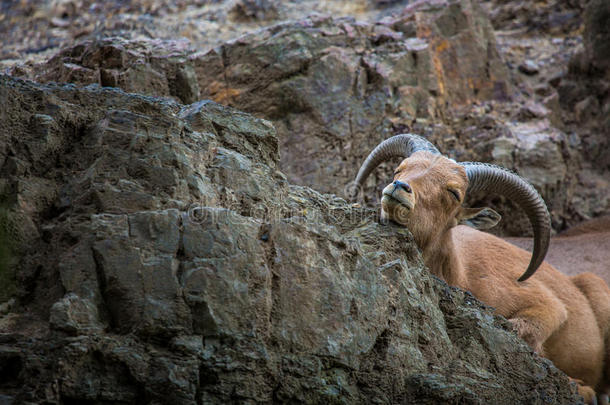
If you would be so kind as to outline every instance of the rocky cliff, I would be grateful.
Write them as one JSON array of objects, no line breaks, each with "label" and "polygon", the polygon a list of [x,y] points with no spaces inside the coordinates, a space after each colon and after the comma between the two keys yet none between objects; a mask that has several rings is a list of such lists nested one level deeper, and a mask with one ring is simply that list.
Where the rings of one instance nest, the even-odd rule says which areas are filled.
[{"label": "rocky cliff", "polygon": [[[346,185],[352,180],[364,155],[382,139],[405,130],[423,134],[456,159],[491,161],[518,171],[536,186],[550,205],[555,229],[610,211],[607,110],[610,106],[603,18],[609,12],[603,1],[523,4],[515,1],[477,2],[469,0],[428,2],[360,1],[351,2],[189,1],[97,1],[4,2],[0,9],[1,61],[7,74],[0,77],[0,403],[106,404],[111,403],[183,404],[208,403],[549,403],[578,403],[580,399],[564,374],[535,354],[489,308],[428,274],[408,230],[377,223],[376,190],[387,180],[389,167],[380,167],[366,186],[362,206],[344,200]],[[491,202],[504,216],[501,233],[527,234],[522,215],[508,202],[474,195],[472,202]],[[309,15],[308,7],[328,14]]]},{"label": "rocky cliff", "polygon": [[[604,2],[591,2],[587,11],[577,2],[529,5],[519,1],[482,2],[463,0],[412,3],[371,1],[341,2],[295,2],[254,1],[219,2],[205,7],[196,2],[149,2],[147,19],[139,18],[136,6],[90,6],[91,12],[76,16],[66,4],[49,8],[50,25],[65,24],[52,32],[62,50],[48,58],[40,56],[27,63],[6,62],[10,74],[43,82],[97,83],[147,95],[164,96],[185,103],[208,98],[270,120],[276,128],[283,158],[280,165],[290,182],[343,196],[364,155],[381,140],[404,131],[422,133],[455,159],[491,162],[513,169],[535,185],[549,205],[556,231],[585,219],[610,213],[608,142],[610,127],[605,112],[610,106],[605,60]],[[513,204],[484,196],[473,196],[471,203],[491,205],[506,217],[497,230],[501,235],[527,235],[530,226]],[[391,171],[383,165],[371,176],[364,194],[370,206],[376,206],[380,188]],[[180,32],[191,39],[176,37],[176,20],[184,21]],[[103,27],[94,24],[96,15],[108,18]],[[77,26],[88,24],[96,26],[78,34]],[[26,47],[21,54],[47,55]],[[15,26],[12,31],[17,38],[25,29]],[[315,10],[336,15],[307,15]],[[15,47],[23,50],[24,43],[15,41]],[[33,21],[43,25],[46,20],[40,17]],[[583,19],[587,22],[583,39]]]},{"label": "rocky cliff", "polygon": [[8,235],[17,242],[11,252],[18,300],[4,311],[1,323],[0,367],[2,400],[8,403],[242,403],[273,402],[304,403],[573,403],[578,401],[566,377],[548,362],[536,356],[487,307],[429,275],[407,230],[379,224],[373,211],[286,181],[279,169],[278,139],[271,123],[206,100],[187,105],[95,86],[40,85],[4,76],[0,80],[2,151],[2,193]]}]

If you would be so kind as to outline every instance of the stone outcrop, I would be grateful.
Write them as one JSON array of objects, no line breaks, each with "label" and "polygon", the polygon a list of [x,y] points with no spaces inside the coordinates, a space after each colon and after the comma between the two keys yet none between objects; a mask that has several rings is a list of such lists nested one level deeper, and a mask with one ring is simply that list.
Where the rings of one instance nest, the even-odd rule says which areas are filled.
[{"label": "stone outcrop", "polygon": [[[296,24],[281,24],[257,33],[242,37],[202,56],[200,66],[195,66],[203,95],[273,120],[278,130],[283,158],[282,167],[290,180],[298,184],[311,185],[322,191],[341,193],[337,185],[348,185],[367,153],[401,126],[417,119],[442,121],[451,108],[467,105],[476,100],[506,99],[511,91],[506,71],[496,51],[490,24],[473,1],[461,1],[438,5],[431,5],[421,2],[405,10],[403,15],[375,24],[362,24],[350,19],[311,18]],[[382,184],[381,176],[374,176],[370,186]],[[466,55],[484,55],[484,58],[470,58]]]},{"label": "stone outcrop", "polygon": [[595,69],[598,69],[605,74],[607,79],[610,66],[610,46],[608,41],[610,38],[610,31],[607,24],[608,19],[610,19],[610,7],[607,2],[599,0],[593,0],[588,2],[585,10],[584,39],[585,50],[588,58]]},{"label": "stone outcrop", "polygon": [[[378,142],[394,134],[409,131],[425,135],[453,158],[502,164],[527,178],[541,193],[550,208],[555,229],[559,230],[578,220],[607,213],[610,200],[606,177],[607,127],[587,128],[589,118],[602,116],[603,108],[596,104],[599,97],[585,96],[585,87],[555,76],[551,84],[540,84],[539,77],[556,74],[557,63],[534,61],[511,56],[515,45],[501,36],[501,48],[508,53],[508,65],[499,55],[492,26],[476,2],[469,0],[431,2],[417,2],[375,22],[363,22],[348,18],[313,16],[293,22],[283,22],[220,44],[207,52],[186,40],[134,40],[118,37],[84,41],[63,50],[43,64],[15,66],[10,73],[42,82],[69,82],[82,85],[95,83],[147,95],[169,97],[186,104],[206,97],[272,121],[277,130],[282,157],[280,166],[290,182],[346,197],[345,188],[352,180],[363,158]],[[497,229],[500,234],[524,235],[530,231],[526,220],[516,207],[493,196],[473,196],[472,203],[493,205],[505,218]],[[554,27],[553,19],[579,21],[566,4],[536,11],[538,29]],[[377,197],[391,172],[384,164],[369,179],[363,195],[370,206],[378,205]],[[502,25],[502,13],[510,11],[512,2],[495,8],[494,21]],[[271,10],[280,4],[262,2],[257,6]],[[579,124],[570,124],[574,103]],[[259,3],[241,3],[242,13]],[[524,48],[522,39],[515,48]]]},{"label": "stone outcrop", "polygon": [[[391,167],[383,165],[367,181],[362,208],[342,199],[364,156],[381,140],[401,131],[421,133],[454,159],[493,162],[514,170],[534,184],[549,205],[555,230],[610,211],[610,143],[607,2],[575,0],[534,3],[498,0],[385,1],[172,0],[166,1],[21,0],[0,6],[0,68],[11,76],[0,76],[0,403],[117,403],[184,404],[207,403],[580,403],[566,377],[516,338],[505,322],[470,296],[428,275],[408,230],[378,224],[376,193],[389,178]],[[499,234],[524,235],[530,225],[511,202],[475,194],[467,204],[492,206],[503,215]]]},{"label": "stone outcrop", "polygon": [[8,217],[17,219],[21,245],[11,251],[16,266],[18,299],[0,313],[0,398],[7,403],[263,403],[579,403],[567,378],[549,362],[534,355],[498,317],[466,293],[452,288],[427,274],[408,230],[378,224],[375,212],[308,188],[290,184],[279,169],[279,140],[271,123],[210,101],[199,101],[188,105],[96,86],[42,85],[0,75],[1,196]]},{"label": "stone outcrop", "polygon": [[[282,168],[292,182],[303,185],[313,185],[320,191],[342,193],[336,188],[349,184],[362,159],[377,143],[393,133],[394,127],[417,119],[440,120],[453,108],[482,100],[507,99],[511,92],[507,72],[496,50],[491,26],[474,1],[445,2],[446,8],[421,2],[405,10],[402,15],[375,24],[325,17],[311,17],[296,23],[282,23],[226,43],[204,54],[195,53],[184,41],[128,41],[117,38],[80,44],[63,51],[44,64],[35,66],[29,77],[40,82],[54,81],[81,84],[95,83],[149,95],[171,96],[187,104],[204,97],[271,119],[278,129],[283,159]],[[17,67],[12,74],[21,73]]]}]

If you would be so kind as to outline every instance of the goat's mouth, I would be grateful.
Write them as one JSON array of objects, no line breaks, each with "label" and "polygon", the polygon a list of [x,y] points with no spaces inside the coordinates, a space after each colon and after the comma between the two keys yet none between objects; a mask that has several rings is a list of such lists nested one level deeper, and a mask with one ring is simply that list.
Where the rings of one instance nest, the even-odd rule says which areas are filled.
[{"label": "goat's mouth", "polygon": [[401,198],[400,194],[396,192],[389,193],[384,191],[382,195],[381,203],[384,208],[389,212],[394,210],[399,207],[403,207],[410,211],[413,207],[413,203],[405,198]]},{"label": "goat's mouth", "polygon": [[382,218],[388,219],[399,224],[407,225],[406,224],[410,216],[411,210],[413,207],[412,203],[399,198],[389,193],[388,194],[384,193],[381,200],[382,210]]}]

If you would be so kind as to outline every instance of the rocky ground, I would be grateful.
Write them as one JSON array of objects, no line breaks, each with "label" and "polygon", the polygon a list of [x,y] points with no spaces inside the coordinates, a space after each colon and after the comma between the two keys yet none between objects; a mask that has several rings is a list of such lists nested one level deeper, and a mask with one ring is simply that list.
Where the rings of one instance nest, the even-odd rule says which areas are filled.
[{"label": "rocky ground", "polygon": [[[494,314],[467,294],[449,287],[426,272],[408,231],[377,224],[377,193],[389,176],[390,167],[381,166],[370,179],[357,206],[343,200],[363,158],[381,139],[405,131],[421,133],[457,160],[479,160],[504,165],[532,181],[548,203],[556,231],[585,219],[610,213],[610,119],[608,34],[605,27],[610,11],[604,0],[543,2],[447,0],[424,2],[388,1],[161,1],[13,0],[1,4],[0,93],[0,403],[396,403],[579,403],[572,385],[551,363],[534,355]],[[473,195],[471,203],[489,203],[505,216],[498,233],[524,236],[529,230],[520,212],[506,200]]]}]

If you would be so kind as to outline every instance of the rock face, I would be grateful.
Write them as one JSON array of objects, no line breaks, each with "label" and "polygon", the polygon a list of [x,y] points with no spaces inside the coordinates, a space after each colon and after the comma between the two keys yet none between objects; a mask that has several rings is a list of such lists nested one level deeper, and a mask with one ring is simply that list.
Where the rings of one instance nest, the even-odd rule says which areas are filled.
[{"label": "rock face", "polygon": [[45,64],[36,66],[30,77],[40,82],[56,81],[83,84],[95,83],[149,95],[171,96],[187,104],[204,97],[271,119],[278,129],[283,159],[281,165],[291,182],[302,185],[312,185],[324,192],[341,193],[337,186],[345,186],[351,181],[364,156],[381,141],[394,132],[393,124],[407,123],[417,119],[441,119],[451,107],[464,106],[478,100],[507,99],[511,91],[507,72],[497,53],[491,26],[475,2],[465,0],[432,5],[422,2],[404,10],[402,15],[374,24],[324,17],[312,17],[296,23],[282,23],[224,44],[204,54],[199,54],[189,49],[184,41],[128,41],[117,38],[85,43],[64,50]]},{"label": "rock face", "polygon": [[[371,23],[316,15],[270,26],[202,51],[198,43],[175,39],[156,40],[113,38],[84,41],[66,48],[44,63],[12,67],[11,74],[43,82],[68,82],[84,85],[95,83],[147,95],[169,97],[186,104],[206,97],[270,120],[277,130],[282,157],[280,167],[290,182],[343,196],[365,155],[382,140],[396,133],[415,132],[426,136],[453,158],[501,164],[525,177],[536,186],[549,206],[557,231],[581,219],[610,212],[610,194],[608,186],[608,124],[599,124],[606,108],[606,82],[583,80],[582,76],[567,77],[564,70],[570,58],[560,52],[556,38],[539,40],[514,38],[500,31],[499,42],[508,64],[498,52],[494,28],[476,1],[468,0],[445,0],[437,2],[416,2]],[[528,20],[526,9],[509,1],[489,7],[494,23],[514,30],[527,26],[559,35],[580,23],[577,5],[564,4],[532,10],[534,18]],[[510,203],[487,196],[473,196],[471,203],[489,204],[505,216],[497,231],[501,234],[524,235],[530,231],[524,215]],[[256,19],[256,13],[287,13],[282,4],[270,2],[241,2],[235,6],[241,20]],[[368,180],[363,195],[370,206],[378,205],[377,196],[391,175],[391,165],[382,165]],[[545,57],[534,63],[534,52],[540,48]],[[560,40],[562,46],[573,46],[574,39]]]},{"label": "rock face", "polygon": [[567,378],[549,362],[532,354],[501,320],[466,293],[453,289],[426,273],[408,230],[377,224],[375,212],[301,186],[291,185],[279,170],[279,140],[271,123],[207,100],[186,105],[97,86],[43,85],[0,75],[1,197],[9,218],[19,218],[20,248],[11,250],[17,271],[18,302],[0,314],[0,398],[6,403],[313,403],[579,403]]},{"label": "rock face", "polygon": [[[475,100],[500,99],[508,97],[510,90],[506,72],[496,52],[490,25],[473,2],[463,1],[444,4],[444,8],[421,3],[405,10],[404,15],[376,24],[362,24],[353,20],[309,19],[296,24],[282,24],[228,43],[202,57],[200,66],[195,66],[203,95],[274,120],[281,142],[282,168],[293,183],[311,185],[325,192],[339,192],[337,185],[346,185],[351,182],[363,158],[381,141],[394,133],[394,124],[409,123],[416,119],[440,119],[449,108],[468,104]],[[374,177],[370,185],[382,183],[380,177]],[[467,55],[486,55],[481,60]]]},{"label": "rock face", "polygon": [[610,46],[608,42],[610,38],[610,30],[608,27],[607,22],[610,17],[610,7],[607,2],[599,0],[588,1],[585,13],[585,27],[584,40],[586,52],[588,57],[595,68],[600,70],[608,75],[608,70],[610,67]]},{"label": "rock face", "polygon": [[[1,64],[11,76],[0,76],[0,403],[100,404],[105,403],[193,404],[198,403],[579,403],[565,376],[519,341],[500,319],[466,293],[451,288],[427,274],[408,230],[378,224],[375,211],[342,200],[364,156],[380,141],[399,132],[421,133],[454,159],[498,163],[528,178],[547,200],[556,231],[587,217],[610,213],[610,143],[607,2],[602,0],[545,2],[452,0],[402,1],[148,0],[133,4],[119,0],[24,0],[0,5]],[[468,204],[492,206],[504,216],[499,234],[524,235],[530,226],[511,202],[474,194]],[[391,164],[378,167],[364,188],[365,204],[377,206],[376,193],[390,178]]]}]

